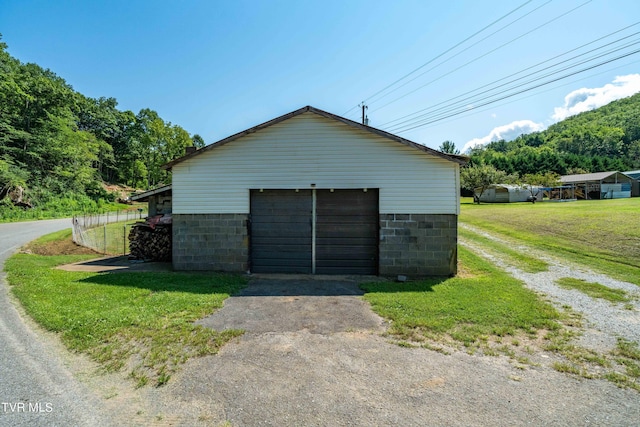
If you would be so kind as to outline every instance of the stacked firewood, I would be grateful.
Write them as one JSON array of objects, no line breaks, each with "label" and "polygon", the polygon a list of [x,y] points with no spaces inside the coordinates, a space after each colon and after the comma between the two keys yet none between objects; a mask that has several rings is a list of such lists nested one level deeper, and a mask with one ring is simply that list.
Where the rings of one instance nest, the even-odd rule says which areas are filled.
[{"label": "stacked firewood", "polygon": [[149,223],[138,223],[130,230],[129,237],[130,257],[135,259],[161,261],[170,261],[172,252],[171,225],[156,225],[152,227]]}]

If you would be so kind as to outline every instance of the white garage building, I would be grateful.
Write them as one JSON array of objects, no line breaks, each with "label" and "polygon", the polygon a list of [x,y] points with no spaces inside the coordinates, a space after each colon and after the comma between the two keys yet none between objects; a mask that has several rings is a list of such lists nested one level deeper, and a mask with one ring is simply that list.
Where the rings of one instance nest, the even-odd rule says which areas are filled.
[{"label": "white garage building", "polygon": [[386,132],[307,106],[219,141],[168,163],[165,167],[173,171],[173,263],[176,270],[212,270],[318,274],[453,275],[457,268],[457,220],[459,213],[459,167],[467,161],[465,157],[446,154]]}]

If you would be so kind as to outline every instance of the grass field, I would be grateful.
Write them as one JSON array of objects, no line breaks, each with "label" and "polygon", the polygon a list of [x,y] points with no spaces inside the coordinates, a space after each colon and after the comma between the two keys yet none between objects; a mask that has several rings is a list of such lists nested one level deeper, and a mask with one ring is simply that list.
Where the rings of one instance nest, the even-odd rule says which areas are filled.
[{"label": "grass field", "polygon": [[537,247],[568,260],[584,265],[616,278],[640,285],[640,198],[625,199],[582,201],[558,203],[548,202],[538,203],[486,204],[474,205],[471,199],[462,199],[460,222],[486,230],[497,235]]},{"label": "grass field", "polygon": [[[138,387],[152,382],[157,385],[165,384],[177,367],[191,357],[216,353],[223,344],[243,332],[235,330],[220,332],[194,325],[194,321],[211,313],[222,306],[223,300],[244,286],[246,282],[242,276],[205,273],[148,272],[117,274],[71,272],[54,269],[56,265],[94,258],[96,255],[62,255],[48,256],[33,254],[16,254],[8,260],[5,266],[12,291],[21,302],[28,314],[46,329],[59,333],[62,340],[69,349],[88,354],[108,371],[126,369]],[[71,239],[67,232],[48,237],[30,246],[37,250],[62,239]]]}]

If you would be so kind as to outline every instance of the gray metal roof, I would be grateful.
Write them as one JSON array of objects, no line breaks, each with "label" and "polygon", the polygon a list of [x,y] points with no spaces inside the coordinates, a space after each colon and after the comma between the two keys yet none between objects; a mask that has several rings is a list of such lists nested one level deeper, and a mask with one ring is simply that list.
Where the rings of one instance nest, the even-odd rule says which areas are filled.
[{"label": "gray metal roof", "polygon": [[130,196],[131,201],[145,201],[151,196],[166,192],[172,191],[172,185],[163,186]]},{"label": "gray metal roof", "polygon": [[622,173],[617,171],[611,171],[607,172],[601,172],[595,173],[581,174],[561,176],[560,181],[564,183],[578,183],[590,181],[600,181],[605,179],[613,175],[618,174],[622,175],[627,178],[634,179]]},{"label": "gray metal roof", "polygon": [[233,141],[241,137],[261,130],[273,125],[307,112],[312,112],[327,118],[336,120],[358,129],[367,131],[372,133],[444,159],[463,165],[467,164],[469,160],[468,156],[450,154],[444,153],[414,142],[393,134],[335,115],[311,106],[307,106],[297,110],[228,137],[171,161],[162,166],[163,169],[169,169],[176,164]]}]

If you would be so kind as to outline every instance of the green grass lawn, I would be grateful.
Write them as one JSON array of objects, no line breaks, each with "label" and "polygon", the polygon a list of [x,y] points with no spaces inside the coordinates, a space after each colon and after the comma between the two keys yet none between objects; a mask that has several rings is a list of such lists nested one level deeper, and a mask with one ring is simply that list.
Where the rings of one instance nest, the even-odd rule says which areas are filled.
[{"label": "green grass lawn", "polygon": [[[223,300],[246,285],[246,279],[240,276],[209,273],[144,272],[134,273],[104,273],[68,272],[52,268],[58,265],[96,257],[89,255],[70,255],[48,256],[29,254],[16,254],[8,260],[5,267],[12,290],[30,316],[46,329],[60,334],[62,340],[69,349],[88,354],[107,370],[127,369],[139,387],[153,381],[157,385],[165,384],[176,367],[191,357],[216,353],[223,344],[243,332],[235,330],[220,332],[194,325],[194,321],[211,313],[222,306]],[[51,242],[51,236],[44,239]]]},{"label": "green grass lawn", "polygon": [[476,205],[469,199],[462,199],[460,222],[468,224],[512,240],[534,246],[573,262],[584,265],[616,278],[640,285],[640,204],[640,198],[582,201],[558,203],[549,202],[537,203],[486,204]]},{"label": "green grass lawn", "polygon": [[606,300],[613,303],[622,303],[630,301],[630,299],[627,292],[623,290],[610,288],[598,283],[594,283],[579,279],[566,277],[558,280],[555,282],[561,287],[567,289],[574,289],[584,293],[593,298],[605,299]]},{"label": "green grass lawn", "polygon": [[481,347],[485,352],[490,349],[482,344],[493,337],[511,337],[515,339],[522,335],[536,336],[539,331],[559,330],[562,315],[549,304],[543,301],[533,292],[525,288],[522,283],[461,246],[458,253],[464,274],[451,278],[435,278],[406,283],[380,282],[361,285],[366,293],[364,297],[378,314],[392,321],[389,332],[398,339],[413,343],[427,342],[431,340],[443,342],[451,340],[470,349]]}]

